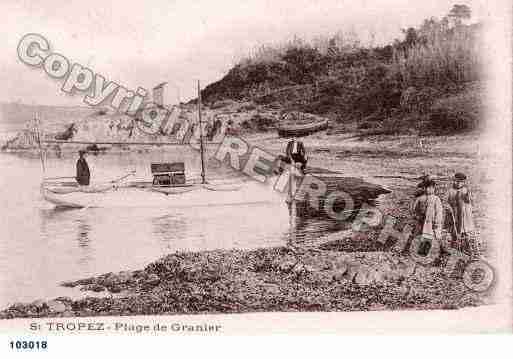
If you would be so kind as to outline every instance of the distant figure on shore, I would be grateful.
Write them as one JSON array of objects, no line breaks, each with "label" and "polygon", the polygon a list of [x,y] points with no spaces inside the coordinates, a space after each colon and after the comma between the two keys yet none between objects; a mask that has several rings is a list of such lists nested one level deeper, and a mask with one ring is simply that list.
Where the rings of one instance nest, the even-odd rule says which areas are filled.
[{"label": "distant figure on shore", "polygon": [[79,153],[79,159],[77,160],[76,167],[76,180],[80,186],[88,186],[90,182],[90,172],[88,164],[85,158],[86,151],[84,150],[80,150]]},{"label": "distant figure on shore", "polygon": [[301,170],[304,172],[307,162],[307,158],[305,148],[303,143],[295,138],[292,138],[288,143],[286,149],[286,155],[288,160],[290,164],[301,163]]},{"label": "distant figure on shore", "polygon": [[[415,236],[421,235],[425,240],[423,244],[428,243],[434,238],[440,240],[442,236],[442,231],[444,216],[442,203],[440,198],[435,193],[436,183],[431,179],[424,179],[418,187],[422,188],[424,192],[416,198],[411,208],[415,219],[417,223],[415,230]],[[420,245],[419,254],[427,254],[429,251],[425,245]]]},{"label": "distant figure on shore", "polygon": [[455,173],[454,178],[453,187],[449,189],[447,198],[453,218],[454,224],[454,228],[452,232],[453,241],[453,245],[456,249],[463,250],[472,256],[478,256],[480,251],[479,246],[476,239],[474,222],[473,220],[471,192],[466,183],[467,178],[465,174],[461,173]]}]

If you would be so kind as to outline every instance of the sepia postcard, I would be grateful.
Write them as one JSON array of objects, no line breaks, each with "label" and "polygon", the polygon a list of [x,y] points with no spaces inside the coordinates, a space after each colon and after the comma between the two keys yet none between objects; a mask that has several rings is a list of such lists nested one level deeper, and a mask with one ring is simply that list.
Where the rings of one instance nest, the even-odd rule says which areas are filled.
[{"label": "sepia postcard", "polygon": [[156,1],[33,1],[3,0],[0,9],[3,14],[0,75],[0,331],[9,337],[8,349],[13,352],[46,350],[51,335],[202,335],[249,334],[509,333],[513,332],[511,12],[510,1],[460,0],[408,1],[404,0]]}]

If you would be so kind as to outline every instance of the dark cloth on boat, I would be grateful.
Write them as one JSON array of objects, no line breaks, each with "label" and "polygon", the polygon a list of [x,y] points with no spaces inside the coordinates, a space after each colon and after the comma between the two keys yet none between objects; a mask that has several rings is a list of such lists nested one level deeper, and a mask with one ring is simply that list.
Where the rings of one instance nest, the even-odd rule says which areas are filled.
[{"label": "dark cloth on boat", "polygon": [[76,179],[79,185],[87,186],[90,182],[90,172],[89,167],[85,158],[82,157],[77,160],[76,167]]}]

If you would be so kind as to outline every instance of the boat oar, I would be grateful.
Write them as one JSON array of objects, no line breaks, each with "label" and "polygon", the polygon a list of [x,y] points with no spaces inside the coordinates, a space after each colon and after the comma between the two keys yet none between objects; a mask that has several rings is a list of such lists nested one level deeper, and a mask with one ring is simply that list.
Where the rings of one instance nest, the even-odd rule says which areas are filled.
[{"label": "boat oar", "polygon": [[68,179],[76,179],[76,177],[72,176],[63,176],[61,177],[47,177],[43,178],[44,181],[51,180]]},{"label": "boat oar", "polygon": [[116,183],[121,181],[130,176],[135,174],[137,172],[134,170],[130,171],[129,173],[122,176],[116,179],[109,181],[112,183]]}]

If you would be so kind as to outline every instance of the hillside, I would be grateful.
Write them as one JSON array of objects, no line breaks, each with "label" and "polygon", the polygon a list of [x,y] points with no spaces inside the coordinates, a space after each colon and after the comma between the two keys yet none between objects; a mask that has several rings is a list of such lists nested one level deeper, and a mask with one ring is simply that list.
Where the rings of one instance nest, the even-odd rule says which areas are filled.
[{"label": "hillside", "polygon": [[417,28],[407,29],[404,38],[386,46],[369,48],[339,45],[335,38],[328,39],[325,47],[303,42],[295,43],[275,49],[266,46],[251,57],[242,61],[234,67],[220,80],[207,86],[202,92],[202,100],[220,109],[227,100],[250,103],[260,108],[307,112],[330,118],[333,127],[352,127],[362,131],[381,132],[388,134],[398,133],[443,134],[471,131],[478,128],[481,116],[480,101],[474,101],[481,98],[479,51],[481,28],[479,24],[465,25],[461,23],[450,26],[446,20],[431,18]]}]

